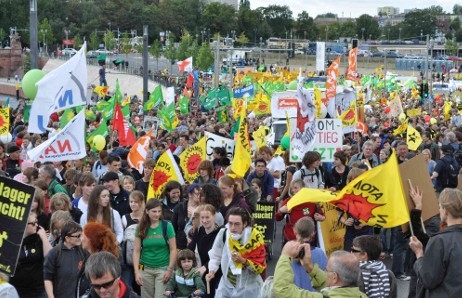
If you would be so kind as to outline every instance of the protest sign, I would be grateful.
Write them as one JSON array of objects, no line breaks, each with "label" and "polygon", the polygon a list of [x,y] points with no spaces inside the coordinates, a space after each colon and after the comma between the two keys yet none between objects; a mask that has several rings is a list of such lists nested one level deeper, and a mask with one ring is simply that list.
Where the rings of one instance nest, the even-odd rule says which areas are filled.
[{"label": "protest sign", "polygon": [[241,98],[248,97],[254,95],[254,86],[252,85],[250,85],[242,88],[238,88],[234,89],[234,98]]},{"label": "protest sign", "polygon": [[328,257],[332,252],[343,249],[344,237],[346,230],[345,226],[339,222],[337,209],[334,205],[327,203],[320,203],[320,206],[324,212],[326,219],[323,221],[317,223],[317,230],[320,247],[322,249],[325,251]]},{"label": "protest sign", "polygon": [[255,222],[256,228],[264,235],[265,243],[271,243],[274,238],[274,227],[275,207],[274,203],[270,202],[264,202],[262,201],[257,203],[256,209],[252,216]]},{"label": "protest sign", "polygon": [[316,151],[321,154],[321,161],[326,162],[332,162],[334,159],[334,153],[340,150],[343,143],[343,139],[342,122],[340,119],[316,119],[316,124],[317,128],[316,132],[315,143],[312,151]]},{"label": "protest sign", "polygon": [[409,182],[410,180],[414,188],[418,187],[424,194],[422,204],[422,214],[421,216],[423,221],[427,220],[434,216],[439,214],[439,207],[438,202],[423,155],[419,154],[413,158],[399,165],[404,193],[406,197],[409,211],[414,208],[414,204],[409,194],[410,187]]},{"label": "protest sign", "polygon": [[35,188],[8,178],[0,176],[0,228],[0,270],[9,275],[13,275],[15,271],[17,262],[21,248],[23,236],[28,220],[30,209],[34,198]]},{"label": "protest sign", "polygon": [[[235,139],[226,138],[216,134],[205,132],[206,140],[206,160],[213,160],[213,148],[218,147],[224,147],[227,153],[227,157],[231,160],[233,159],[235,148]],[[257,151],[257,146],[255,141],[250,141],[251,149],[251,155],[254,156],[256,149]]]}]

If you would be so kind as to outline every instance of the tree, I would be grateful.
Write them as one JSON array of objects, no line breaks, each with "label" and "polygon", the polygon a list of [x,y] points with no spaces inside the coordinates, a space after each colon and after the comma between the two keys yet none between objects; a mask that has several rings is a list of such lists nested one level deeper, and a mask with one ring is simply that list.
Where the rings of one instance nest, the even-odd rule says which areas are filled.
[{"label": "tree", "polygon": [[452,40],[447,40],[445,44],[445,49],[447,53],[447,54],[452,55],[457,55],[459,47],[457,42]]},{"label": "tree", "polygon": [[458,4],[455,4],[453,7],[453,14],[458,15],[462,15],[462,6]]},{"label": "tree", "polygon": [[236,39],[236,41],[239,45],[244,46],[248,44],[249,42],[249,38],[243,33],[245,32],[241,32],[239,36]]},{"label": "tree", "polygon": [[[359,16],[356,21],[356,34],[358,34],[358,37],[364,37],[364,39],[368,39],[369,36],[374,37],[378,37],[380,33],[379,25],[377,21],[371,16],[367,14],[362,14],[364,15]],[[364,30],[361,29],[364,28]]]},{"label": "tree", "polygon": [[162,54],[162,44],[160,40],[157,39],[156,38],[149,49],[149,52],[152,56],[156,58],[156,70],[158,70],[158,61]]},{"label": "tree", "polygon": [[217,2],[211,2],[213,3],[206,4],[202,15],[202,19],[203,23],[208,25],[212,33],[219,33],[223,36],[227,36],[236,27],[237,21],[237,17],[236,12],[234,7],[228,4],[224,4]]},{"label": "tree", "polygon": [[[272,35],[280,37],[285,37],[286,33],[290,34],[290,31],[293,27],[292,11],[290,9],[287,5],[282,6],[276,5],[269,5],[267,8],[263,8],[262,12],[265,19],[271,29]],[[265,36],[260,35],[264,38]]]},{"label": "tree", "polygon": [[308,15],[309,14],[305,11],[301,11],[303,12],[299,14],[298,15],[297,19],[294,24],[295,30],[297,36],[305,38],[309,40],[316,40],[318,35],[317,27],[314,23],[314,19]]},{"label": "tree", "polygon": [[404,20],[402,24],[403,32],[402,31],[403,36],[414,37],[420,36],[422,31],[423,35],[429,34],[433,34],[433,33],[437,27],[436,15],[432,14],[430,10],[426,9],[416,9],[406,14]]},{"label": "tree", "polygon": [[83,40],[79,34],[78,34],[73,37],[74,44],[74,48],[76,49],[80,49],[81,48],[83,44]]},{"label": "tree", "polygon": [[[172,65],[174,64],[177,56],[177,50],[174,45],[175,36],[172,34],[170,34],[169,37],[169,41],[167,46],[164,51],[164,57],[170,60],[171,64]],[[172,70],[172,66],[171,67],[171,72]]]},{"label": "tree", "polygon": [[97,49],[99,45],[100,42],[96,31],[92,31],[90,35],[89,43],[88,47],[91,49]]},{"label": "tree", "polygon": [[194,64],[200,69],[205,71],[211,67],[214,63],[214,56],[210,47],[208,43],[202,43],[201,47],[200,47],[196,58]]},{"label": "tree", "polygon": [[115,47],[115,36],[113,32],[108,30],[105,32],[104,41],[104,42],[106,49],[111,50],[113,50]]}]

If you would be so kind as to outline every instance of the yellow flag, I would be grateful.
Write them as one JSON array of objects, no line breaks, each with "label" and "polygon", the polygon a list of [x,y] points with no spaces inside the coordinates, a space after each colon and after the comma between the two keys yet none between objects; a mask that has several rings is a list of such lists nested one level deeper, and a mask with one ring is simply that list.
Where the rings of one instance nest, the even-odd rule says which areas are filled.
[{"label": "yellow flag", "polygon": [[285,111],[286,119],[286,131],[284,135],[285,136],[289,136],[290,138],[290,120],[287,110]]},{"label": "yellow flag", "polygon": [[0,135],[8,135],[9,131],[10,117],[10,111],[9,107],[5,107],[7,108],[0,108]]},{"label": "yellow flag", "polygon": [[256,96],[257,98],[257,103],[255,108],[253,109],[256,116],[266,115],[271,113],[271,103],[267,95],[262,93],[258,93],[260,94]]},{"label": "yellow flag", "polygon": [[343,127],[355,125],[357,122],[356,103],[356,101],[352,101],[349,108],[342,113],[339,117],[342,121],[342,125]]},{"label": "yellow flag", "polygon": [[400,125],[400,126],[393,131],[393,135],[396,136],[397,136],[406,132],[408,127],[408,122],[409,118],[406,118]]},{"label": "yellow flag", "polygon": [[407,128],[407,142],[409,150],[413,150],[413,151],[417,150],[420,145],[422,142],[423,141],[420,134],[416,129],[409,125]]},{"label": "yellow flag", "polygon": [[444,110],[443,108],[444,116],[444,121],[446,121],[450,119],[451,115],[450,113],[452,108],[452,102],[450,101],[445,101],[444,104]]},{"label": "yellow flag", "polygon": [[170,150],[166,150],[165,152],[161,154],[152,172],[148,188],[147,200],[155,198],[156,199],[161,199],[161,195],[164,189],[167,182],[172,180],[177,181],[182,185],[184,184],[184,180],[181,173],[179,168]]},{"label": "yellow flag", "polygon": [[323,106],[322,99],[322,93],[320,89],[316,87],[314,87],[314,102],[316,109],[316,118],[322,118],[322,104]]},{"label": "yellow flag", "polygon": [[252,133],[252,136],[258,148],[260,148],[266,145],[267,145],[266,140],[266,136],[268,135],[269,129],[268,127],[264,126],[260,126],[257,130]]},{"label": "yellow flag", "polygon": [[251,163],[251,148],[248,135],[248,124],[246,118],[246,109],[245,104],[241,106],[240,117],[240,124],[236,136],[236,140],[235,151],[231,168],[232,172],[239,178],[243,178],[250,167]]},{"label": "yellow flag", "polygon": [[414,109],[410,109],[406,111],[406,113],[409,117],[420,116],[422,112],[422,109],[420,108],[416,108]]},{"label": "yellow flag", "polygon": [[204,135],[200,140],[185,150],[179,155],[180,159],[180,165],[183,171],[184,178],[187,182],[192,183],[199,174],[198,167],[201,161],[206,160],[206,138]]},{"label": "yellow flag", "polygon": [[344,189],[337,194],[326,190],[304,188],[291,198],[287,205],[289,209],[306,202],[328,202],[347,212],[353,217],[359,220],[369,226],[373,226],[389,228],[404,224],[410,220],[406,199],[401,181],[401,177],[395,152],[393,152],[387,162],[369,170],[358,177],[345,186]]}]

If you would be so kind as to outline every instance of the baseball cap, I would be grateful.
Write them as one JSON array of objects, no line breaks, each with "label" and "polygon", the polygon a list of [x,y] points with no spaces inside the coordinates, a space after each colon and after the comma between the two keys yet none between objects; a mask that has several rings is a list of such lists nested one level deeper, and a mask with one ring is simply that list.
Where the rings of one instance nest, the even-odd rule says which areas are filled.
[{"label": "baseball cap", "polygon": [[119,179],[119,175],[117,173],[113,172],[108,172],[100,179],[104,182],[115,180],[118,180]]},{"label": "baseball cap", "polygon": [[10,154],[21,150],[20,149],[18,146],[14,145],[8,148],[8,152],[6,153]]},{"label": "baseball cap", "polygon": [[192,183],[194,184],[189,185],[186,192],[187,195],[193,191],[194,191],[194,189],[198,188],[201,186],[197,183]]}]

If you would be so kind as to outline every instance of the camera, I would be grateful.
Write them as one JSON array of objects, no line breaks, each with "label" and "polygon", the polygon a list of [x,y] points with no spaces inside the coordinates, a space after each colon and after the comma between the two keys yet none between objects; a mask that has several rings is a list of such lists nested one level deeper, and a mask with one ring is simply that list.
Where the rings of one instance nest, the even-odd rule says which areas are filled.
[{"label": "camera", "polygon": [[[305,249],[306,248],[302,247],[299,252],[297,256],[298,259],[303,259],[305,255]],[[308,241],[303,242],[307,244],[311,243]]]}]

